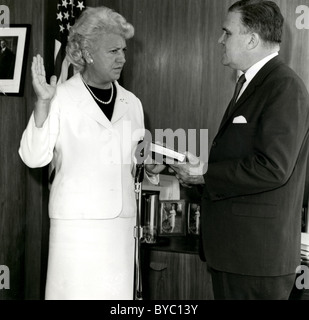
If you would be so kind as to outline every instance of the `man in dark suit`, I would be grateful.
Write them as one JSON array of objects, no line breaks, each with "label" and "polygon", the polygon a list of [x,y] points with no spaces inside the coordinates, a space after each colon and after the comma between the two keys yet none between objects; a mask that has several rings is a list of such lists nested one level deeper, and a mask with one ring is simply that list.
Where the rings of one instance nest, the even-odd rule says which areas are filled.
[{"label": "man in dark suit", "polygon": [[0,41],[0,79],[13,79],[14,75],[15,56],[11,50],[7,47],[7,43],[6,40],[2,39]]},{"label": "man in dark suit", "polygon": [[[301,79],[287,66],[278,57],[284,20],[277,5],[271,1],[250,1],[239,1],[230,7],[223,28],[223,34],[219,41],[223,48],[223,64],[241,72],[243,83],[240,92],[236,93],[226,111],[210,152],[208,167],[189,154],[190,163],[173,166],[180,183],[186,186],[203,185],[201,221],[203,252],[211,272],[215,299],[233,299],[237,300],[252,299],[271,300],[288,299],[294,284],[296,267],[300,265],[301,213],[302,209],[308,152],[309,102],[308,93]],[[198,171],[204,169],[203,174]]]}]

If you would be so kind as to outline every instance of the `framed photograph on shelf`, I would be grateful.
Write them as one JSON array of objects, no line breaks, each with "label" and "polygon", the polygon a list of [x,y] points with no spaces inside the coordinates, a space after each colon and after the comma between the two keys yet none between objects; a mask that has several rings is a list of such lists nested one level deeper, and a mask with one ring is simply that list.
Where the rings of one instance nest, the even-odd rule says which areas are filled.
[{"label": "framed photograph on shelf", "polygon": [[188,225],[188,234],[190,235],[194,235],[198,236],[200,233],[200,212],[201,208],[200,203],[189,203],[188,206],[188,221],[187,219]]},{"label": "framed photograph on shelf", "polygon": [[165,201],[160,201],[159,231],[158,234],[160,236],[186,236],[186,207],[187,205],[185,200],[167,200]]},{"label": "framed photograph on shelf", "polygon": [[10,96],[23,96],[25,77],[28,54],[30,34],[31,25],[11,25],[7,28],[0,28],[0,94]]}]

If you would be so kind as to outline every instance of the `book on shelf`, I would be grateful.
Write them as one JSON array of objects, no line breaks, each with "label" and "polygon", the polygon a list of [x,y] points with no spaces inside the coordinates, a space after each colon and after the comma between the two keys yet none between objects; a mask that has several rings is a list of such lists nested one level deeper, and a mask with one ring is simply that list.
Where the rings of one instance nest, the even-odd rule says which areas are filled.
[{"label": "book on shelf", "polygon": [[176,160],[179,162],[184,162],[186,158],[186,155],[182,153],[180,153],[174,150],[163,146],[155,143],[150,143],[150,144],[149,148],[152,153],[161,155],[163,158],[167,158],[171,159]]},{"label": "book on shelf", "polygon": [[301,244],[304,245],[309,246],[309,233],[306,233],[302,232],[301,235]]}]

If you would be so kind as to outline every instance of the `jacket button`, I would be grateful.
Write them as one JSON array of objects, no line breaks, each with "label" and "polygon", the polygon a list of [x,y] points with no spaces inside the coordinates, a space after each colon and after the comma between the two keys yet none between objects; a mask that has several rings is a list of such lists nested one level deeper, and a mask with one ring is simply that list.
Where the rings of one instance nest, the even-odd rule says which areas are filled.
[{"label": "jacket button", "polygon": [[215,140],[212,145],[212,147],[216,147],[217,146],[217,142]]}]

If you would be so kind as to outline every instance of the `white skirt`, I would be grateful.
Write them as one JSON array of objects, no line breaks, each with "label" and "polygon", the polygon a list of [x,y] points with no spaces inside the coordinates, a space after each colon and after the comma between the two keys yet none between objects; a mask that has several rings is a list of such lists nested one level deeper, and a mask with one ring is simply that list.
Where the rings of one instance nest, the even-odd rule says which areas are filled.
[{"label": "white skirt", "polygon": [[48,266],[45,300],[132,300],[134,287],[134,250],[135,246],[134,233],[134,226],[137,220],[134,218],[119,218],[108,220],[65,220],[51,219]]}]

